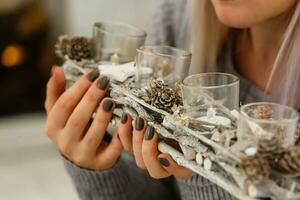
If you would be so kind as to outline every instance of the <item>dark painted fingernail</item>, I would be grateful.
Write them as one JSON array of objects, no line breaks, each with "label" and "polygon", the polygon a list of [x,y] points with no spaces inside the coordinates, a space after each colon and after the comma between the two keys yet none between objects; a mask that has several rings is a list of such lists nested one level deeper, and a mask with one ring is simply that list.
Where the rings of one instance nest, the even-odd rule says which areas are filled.
[{"label": "dark painted fingernail", "polygon": [[98,88],[102,90],[105,90],[107,87],[109,83],[109,81],[108,77],[104,76],[102,77],[101,77],[98,83]]},{"label": "dark painted fingernail", "polygon": [[106,132],[103,138],[103,141],[109,143],[111,142],[112,138],[112,136],[107,132]]},{"label": "dark painted fingernail", "polygon": [[114,104],[113,101],[109,100],[105,100],[105,102],[103,104],[103,108],[105,112],[110,112],[113,107]]},{"label": "dark painted fingernail", "polygon": [[137,117],[135,121],[135,128],[137,131],[141,131],[144,127],[144,119],[140,117]]},{"label": "dark painted fingernail", "polygon": [[88,80],[90,80],[92,82],[96,80],[99,76],[99,72],[98,69],[94,69],[94,70],[88,73],[87,76]]},{"label": "dark painted fingernail", "polygon": [[121,123],[124,124],[127,122],[128,118],[127,112],[126,114],[125,111],[122,115],[121,119]]},{"label": "dark painted fingernail", "polygon": [[164,166],[167,167],[170,165],[169,161],[167,159],[163,158],[159,158],[160,163]]},{"label": "dark painted fingernail", "polygon": [[154,134],[154,128],[152,126],[148,126],[144,137],[145,137],[145,140],[151,140],[153,138]]}]

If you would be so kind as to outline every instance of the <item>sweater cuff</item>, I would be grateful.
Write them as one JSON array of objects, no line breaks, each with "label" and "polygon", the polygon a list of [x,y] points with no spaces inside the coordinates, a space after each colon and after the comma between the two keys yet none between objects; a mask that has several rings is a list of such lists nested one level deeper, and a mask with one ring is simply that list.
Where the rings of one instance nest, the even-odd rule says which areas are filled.
[{"label": "sweater cuff", "polygon": [[76,165],[69,160],[63,157],[63,161],[67,171],[71,177],[74,184],[77,190],[89,192],[87,191],[97,191],[101,196],[112,197],[118,196],[119,199],[121,194],[122,195],[126,194],[126,187],[129,181],[129,177],[126,171],[127,166],[121,156],[113,168],[102,171],[96,171],[83,168]]}]

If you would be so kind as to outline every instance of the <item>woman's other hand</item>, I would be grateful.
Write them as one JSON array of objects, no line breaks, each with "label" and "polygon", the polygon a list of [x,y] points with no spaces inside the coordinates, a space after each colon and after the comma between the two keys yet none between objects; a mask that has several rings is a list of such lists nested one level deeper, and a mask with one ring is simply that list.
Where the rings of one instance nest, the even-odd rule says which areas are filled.
[{"label": "woman's other hand", "polygon": [[[65,91],[65,79],[63,70],[56,66],[53,70],[53,74],[47,85],[47,95],[45,103],[45,107],[48,115],[46,122],[45,128],[47,136],[53,141],[63,155],[80,167],[97,170],[103,170],[111,168],[115,164],[119,157],[122,150],[122,146],[118,136],[118,134],[114,134],[113,138],[110,144],[105,145],[102,141],[105,134],[114,109],[114,102],[108,98],[104,98],[108,86],[109,80],[107,77],[99,77],[98,71],[92,71],[86,75],[82,76],[72,87]],[[91,121],[93,114],[97,108],[97,111],[93,121]]]},{"label": "woman's other hand", "polygon": [[158,150],[158,136],[153,127],[147,125],[147,121],[140,117],[137,117],[134,121],[134,128],[132,132],[132,118],[128,114],[124,113],[121,120],[121,123],[118,130],[120,139],[125,149],[129,151],[133,152],[135,159],[136,163],[139,168],[146,169],[153,178],[158,179],[167,177],[173,175],[181,179],[187,179],[194,175],[193,172],[179,165],[173,160],[169,154],[161,153]]}]

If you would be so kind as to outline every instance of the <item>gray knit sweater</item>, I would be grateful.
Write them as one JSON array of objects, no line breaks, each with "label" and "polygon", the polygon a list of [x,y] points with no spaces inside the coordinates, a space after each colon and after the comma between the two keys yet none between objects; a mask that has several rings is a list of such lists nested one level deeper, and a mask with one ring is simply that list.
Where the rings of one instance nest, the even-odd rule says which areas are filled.
[{"label": "gray knit sweater", "polygon": [[[146,171],[138,169],[131,155],[124,152],[116,164],[112,169],[104,171],[93,171],[81,168],[75,165],[68,160],[64,160],[66,168],[71,177],[79,195],[82,200],[162,200],[166,199],[199,200],[230,200],[235,198],[216,185],[201,176],[196,175],[186,181],[178,180],[173,177],[165,179],[157,180],[152,179]],[[188,16],[186,8],[186,0],[163,0],[157,13],[154,17],[155,21],[154,32],[150,34],[150,38],[154,44],[164,44],[178,47],[184,49],[188,49],[190,40],[188,29]],[[243,103],[254,101],[258,101],[267,100],[265,94],[258,88],[239,75],[233,68],[232,61],[231,46],[225,46],[219,61],[220,66],[226,66],[226,68],[220,70],[238,75],[241,79],[241,87],[240,98]]]}]

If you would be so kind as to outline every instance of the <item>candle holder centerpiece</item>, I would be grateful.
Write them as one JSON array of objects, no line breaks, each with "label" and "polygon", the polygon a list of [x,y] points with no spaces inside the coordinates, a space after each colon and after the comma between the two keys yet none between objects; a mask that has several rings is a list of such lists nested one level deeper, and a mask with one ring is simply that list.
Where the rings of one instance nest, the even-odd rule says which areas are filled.
[{"label": "candle holder centerpiece", "polygon": [[[119,123],[122,112],[126,112],[134,118],[140,116],[146,119],[149,125],[154,127],[159,136],[158,148],[161,152],[168,153],[179,164],[210,180],[238,198],[252,200],[260,198],[283,199],[300,199],[300,147],[295,145],[295,138],[299,130],[297,126],[298,117],[297,112],[290,108],[278,104],[260,103],[244,105],[239,113],[239,79],[234,75],[222,73],[204,73],[186,77],[188,72],[192,56],[189,52],[171,47],[161,46],[141,46],[145,43],[146,34],[138,29],[128,26],[103,23],[95,23],[94,32],[92,38],[66,36],[60,37],[57,47],[57,54],[64,59],[63,67],[69,87],[81,76],[93,69],[98,69],[102,75],[108,76],[111,80],[109,88],[111,98],[115,101],[116,107],[110,125],[115,126]],[[170,140],[180,146],[180,151],[169,145]]]},{"label": "candle holder centerpiece", "polygon": [[99,61],[110,61],[115,64],[124,63],[132,62],[135,58],[136,53],[136,49],[137,49],[144,45],[146,38],[147,34],[142,30],[130,25],[121,23],[98,22],[94,24],[93,33],[93,40],[95,49],[95,53],[94,58]]},{"label": "candle holder centerpiece", "polygon": [[159,79],[163,80],[166,84],[170,85],[174,85],[174,83],[182,81],[188,74],[191,61],[191,53],[177,48],[166,46],[145,46],[137,49],[137,57],[136,62],[137,66],[136,83],[137,87],[142,87],[147,85],[151,79]]},{"label": "candle holder centerpiece", "polygon": [[183,80],[182,88],[183,96],[183,102],[185,110],[188,116],[196,120],[212,123],[225,126],[230,126],[231,120],[225,117],[222,108],[227,108],[228,111],[238,110],[239,106],[239,81],[238,77],[230,74],[222,73],[203,73],[201,74],[191,75]]}]

